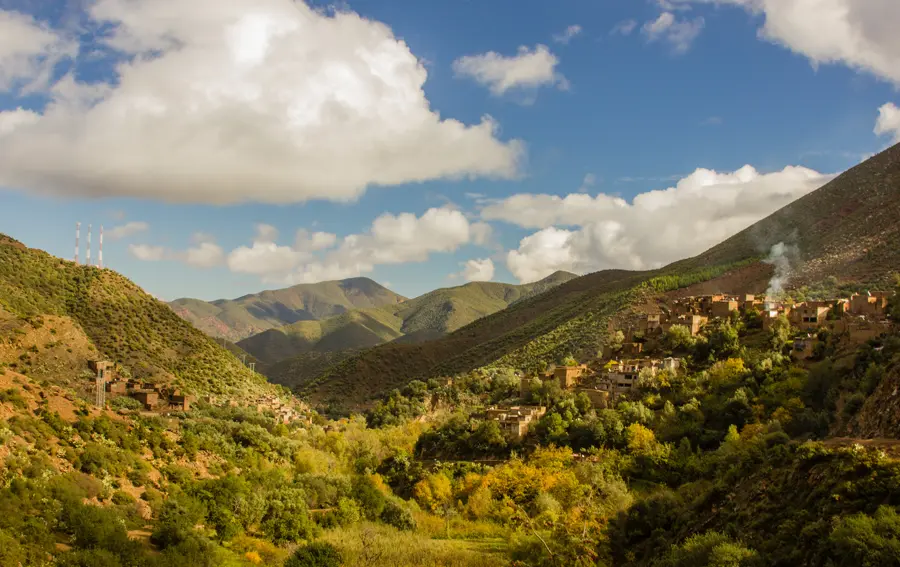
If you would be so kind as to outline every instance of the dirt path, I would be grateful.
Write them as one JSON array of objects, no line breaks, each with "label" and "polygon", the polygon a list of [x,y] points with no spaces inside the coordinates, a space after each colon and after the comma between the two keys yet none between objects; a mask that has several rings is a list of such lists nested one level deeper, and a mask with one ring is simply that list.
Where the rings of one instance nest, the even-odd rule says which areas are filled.
[{"label": "dirt path", "polygon": [[885,438],[867,439],[862,439],[842,437],[826,439],[823,443],[826,447],[847,447],[857,445],[868,448],[875,448],[883,450],[884,452],[894,458],[900,458],[900,439],[889,439]]}]

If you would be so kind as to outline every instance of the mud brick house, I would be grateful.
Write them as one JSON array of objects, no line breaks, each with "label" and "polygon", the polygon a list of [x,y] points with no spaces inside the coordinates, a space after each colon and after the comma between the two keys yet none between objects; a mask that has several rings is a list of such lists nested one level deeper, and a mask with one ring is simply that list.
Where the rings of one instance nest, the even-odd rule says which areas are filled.
[{"label": "mud brick house", "polygon": [[159,392],[154,389],[138,389],[130,392],[130,396],[142,403],[147,411],[152,411],[157,405],[159,401]]},{"label": "mud brick house", "polygon": [[806,335],[794,338],[791,354],[793,358],[800,360],[808,359],[813,356],[815,345],[819,342],[815,335],[807,334]]},{"label": "mud brick house", "polygon": [[888,302],[892,294],[885,292],[868,292],[865,294],[856,294],[852,295],[849,301],[849,312],[854,315],[859,315],[878,318],[886,316]]},{"label": "mud brick house", "polygon": [[648,314],[646,320],[642,325],[642,329],[645,333],[650,334],[656,333],[661,330],[661,323],[666,317],[665,315],[657,314]]},{"label": "mud brick house", "polygon": [[610,361],[598,380],[597,389],[607,392],[612,396],[632,391],[637,385],[638,380],[642,371],[647,369],[654,375],[663,370],[675,372],[681,367],[681,359],[672,358],[660,359],[643,358],[620,361]]},{"label": "mud brick house", "polygon": [[170,396],[168,400],[169,405],[169,409],[180,411],[189,411],[191,402],[192,402],[194,397],[177,393]]},{"label": "mud brick house", "polygon": [[820,328],[824,326],[833,308],[833,303],[822,301],[810,301],[794,306],[790,313],[789,318],[792,325],[803,330],[812,330]]},{"label": "mud brick house", "polygon": [[598,388],[592,388],[580,387],[575,390],[576,394],[584,393],[591,402],[592,406],[597,409],[608,409],[611,396],[611,391]]},{"label": "mud brick house", "polygon": [[542,406],[512,406],[510,407],[492,407],[485,411],[485,418],[497,422],[502,432],[507,436],[514,439],[520,439],[526,435],[532,422],[536,421],[546,413],[546,407]]},{"label": "mud brick house", "polygon": [[710,303],[708,314],[714,318],[726,318],[730,316],[732,312],[739,310],[739,304],[737,300],[728,298],[724,298]]},{"label": "mud brick house", "polygon": [[693,336],[699,335],[701,329],[708,323],[708,317],[696,314],[686,314],[665,320],[661,325],[662,331],[667,332],[673,325],[680,325],[688,328]]},{"label": "mud brick house", "polygon": [[553,374],[554,379],[556,379],[561,389],[568,390],[573,388],[587,372],[589,368],[583,364],[576,366],[558,366],[554,369]]},{"label": "mud brick house", "polygon": [[117,381],[107,382],[106,387],[106,391],[111,394],[119,395],[123,395],[127,394],[127,382],[119,380]]}]

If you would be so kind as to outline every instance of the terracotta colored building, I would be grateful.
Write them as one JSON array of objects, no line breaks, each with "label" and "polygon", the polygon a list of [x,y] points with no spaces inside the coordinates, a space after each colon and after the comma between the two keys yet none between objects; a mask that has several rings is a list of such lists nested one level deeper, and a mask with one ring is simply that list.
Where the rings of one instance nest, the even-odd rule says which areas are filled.
[{"label": "terracotta colored building", "polygon": [[850,299],[849,312],[854,315],[860,315],[874,317],[883,317],[886,313],[887,307],[891,294],[884,292],[869,292],[865,294],[854,294]]},{"label": "terracotta colored building", "polygon": [[526,435],[532,422],[537,420],[546,413],[546,407],[542,406],[513,406],[511,407],[493,407],[486,410],[485,415],[486,419],[496,421],[506,436],[516,439],[520,439]]},{"label": "terracotta colored building", "polygon": [[560,388],[567,390],[573,388],[587,371],[587,365],[579,365],[577,366],[558,366],[554,369],[553,376],[558,381]]},{"label": "terracotta colored building", "polygon": [[810,330],[817,329],[825,325],[829,314],[832,310],[832,304],[825,302],[806,302],[795,306],[790,312],[789,319],[792,325],[803,330]]},{"label": "terracotta colored building", "polygon": [[134,390],[129,394],[143,404],[146,410],[152,410],[158,404],[159,398],[159,393],[155,390],[142,389],[140,390]]}]

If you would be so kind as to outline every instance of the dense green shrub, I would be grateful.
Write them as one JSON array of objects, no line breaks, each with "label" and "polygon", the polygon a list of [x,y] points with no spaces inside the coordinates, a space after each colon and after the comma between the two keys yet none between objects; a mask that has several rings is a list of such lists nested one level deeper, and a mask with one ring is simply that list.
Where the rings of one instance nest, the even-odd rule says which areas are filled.
[{"label": "dense green shrub", "polygon": [[387,500],[380,516],[381,521],[398,529],[403,530],[415,530],[416,526],[415,520],[412,514],[407,508],[392,500]]},{"label": "dense green shrub", "polygon": [[367,475],[358,475],[353,478],[352,485],[352,496],[359,504],[366,518],[375,520],[379,518],[384,508],[386,499],[384,495],[378,488],[371,477]]},{"label": "dense green shrub", "polygon": [[202,504],[186,496],[182,496],[178,498],[171,498],[164,503],[160,509],[154,531],[151,536],[151,542],[163,549],[180,545],[194,536],[194,528],[205,516],[205,510]]},{"label": "dense green shrub", "polygon": [[333,545],[323,542],[312,542],[297,549],[284,563],[284,567],[340,567],[342,563],[342,559],[339,551]]},{"label": "dense green shrub", "polygon": [[873,516],[858,514],[840,518],[830,536],[830,542],[834,549],[833,561],[836,567],[900,567],[900,514],[891,506],[880,506]]},{"label": "dense green shrub", "polygon": [[120,396],[110,400],[109,405],[113,410],[125,409],[126,410],[140,410],[143,408],[143,404],[139,401],[137,399],[126,396]]},{"label": "dense green shrub", "polygon": [[658,567],[752,567],[761,565],[757,552],[743,546],[720,533],[712,531],[702,534],[693,535],[680,545],[673,547],[664,559],[658,563]]},{"label": "dense green shrub", "polygon": [[316,533],[316,526],[310,519],[306,502],[306,494],[302,489],[292,488],[283,488],[274,491],[267,496],[268,508],[259,527],[275,543],[291,543],[309,539]]}]

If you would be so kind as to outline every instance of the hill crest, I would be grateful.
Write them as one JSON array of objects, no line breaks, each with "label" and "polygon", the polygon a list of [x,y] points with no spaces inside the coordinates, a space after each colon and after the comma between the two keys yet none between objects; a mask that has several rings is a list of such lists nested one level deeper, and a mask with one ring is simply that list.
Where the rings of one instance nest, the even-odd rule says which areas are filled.
[{"label": "hill crest", "polygon": [[0,338],[9,348],[0,350],[1,362],[21,373],[64,381],[83,375],[90,359],[106,359],[120,364],[136,379],[181,389],[193,395],[221,395],[242,399],[277,391],[262,376],[249,370],[232,354],[178,316],[164,303],[151,296],[125,277],[111,270],[76,264],[27,247],[10,238],[0,237]]},{"label": "hill crest", "polygon": [[353,309],[377,307],[399,303],[407,299],[366,277],[356,277],[342,280],[334,280],[310,284],[300,284],[283,289],[267,290],[242,296],[232,300],[220,299],[209,302],[190,298],[180,298],[169,303],[172,309],[180,316],[211,336],[236,341],[270,329],[297,322],[322,319],[335,316]]},{"label": "hill crest", "polygon": [[494,282],[472,282],[458,286],[439,289],[399,303],[351,311],[319,321],[299,321],[289,325],[271,329],[239,341],[238,346],[266,363],[274,364],[308,352],[333,352],[358,350],[393,341],[413,343],[442,336],[485,316],[496,312],[516,303],[544,292],[577,276],[564,272],[558,272],[535,283],[517,285]]}]

